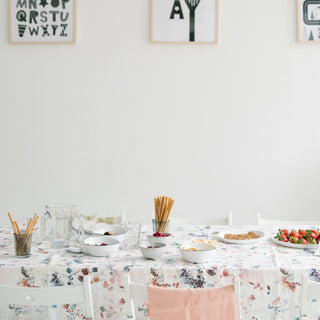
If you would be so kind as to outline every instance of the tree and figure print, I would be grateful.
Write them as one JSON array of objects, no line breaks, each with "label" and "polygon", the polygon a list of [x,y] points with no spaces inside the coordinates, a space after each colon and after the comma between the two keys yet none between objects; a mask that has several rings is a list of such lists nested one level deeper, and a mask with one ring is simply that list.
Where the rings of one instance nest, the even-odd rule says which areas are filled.
[{"label": "tree and figure print", "polygon": [[185,2],[189,9],[189,41],[195,41],[195,13],[196,9],[199,4],[201,0],[185,0]]},{"label": "tree and figure print", "polygon": [[[184,0],[189,10],[189,41],[195,41],[195,11],[201,0]],[[184,17],[181,5],[180,0],[174,0],[174,2],[170,16],[170,19],[175,19],[176,15],[177,15],[179,19],[184,19]]]}]

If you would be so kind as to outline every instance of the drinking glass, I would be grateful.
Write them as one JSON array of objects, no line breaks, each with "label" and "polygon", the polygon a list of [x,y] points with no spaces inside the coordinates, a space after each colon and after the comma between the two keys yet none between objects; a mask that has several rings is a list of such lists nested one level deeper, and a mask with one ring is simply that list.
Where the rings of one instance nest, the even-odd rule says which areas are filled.
[{"label": "drinking glass", "polygon": [[85,232],[90,233],[92,232],[92,228],[93,228],[96,222],[96,214],[94,213],[90,214],[84,213],[86,214],[81,214],[80,218],[81,220],[81,234],[80,236],[81,240],[84,238],[85,234]]},{"label": "drinking glass", "polygon": [[138,247],[140,242],[140,235],[142,222],[134,220],[130,220],[126,222],[127,234],[126,239],[123,244],[123,248],[127,249],[134,248]]}]

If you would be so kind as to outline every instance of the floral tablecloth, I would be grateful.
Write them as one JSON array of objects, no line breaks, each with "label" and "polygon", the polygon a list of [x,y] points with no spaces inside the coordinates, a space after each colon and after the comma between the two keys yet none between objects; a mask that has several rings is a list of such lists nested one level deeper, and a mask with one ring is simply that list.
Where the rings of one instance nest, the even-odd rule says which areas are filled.
[{"label": "floral tablecloth", "polygon": [[[125,244],[114,258],[110,259],[89,256],[83,253],[77,254],[64,249],[47,249],[33,245],[32,254],[29,258],[18,258],[14,255],[11,231],[8,227],[0,229],[1,240],[0,253],[0,283],[14,286],[37,287],[74,285],[81,283],[84,275],[91,275],[96,319],[126,319],[126,286],[124,275],[129,272],[133,281],[160,286],[183,288],[197,288],[216,287],[231,284],[236,276],[241,278],[241,312],[243,320],[268,320],[272,319],[291,320],[299,319],[302,273],[307,272],[312,280],[320,282],[320,257],[314,255],[314,251],[309,249],[299,250],[278,246],[271,241],[271,228],[255,227],[232,228],[231,232],[250,230],[263,230],[267,237],[252,245],[240,245],[228,244],[218,241],[216,257],[208,264],[191,264],[182,260],[177,246],[186,239],[206,237],[210,231],[210,239],[230,227],[210,227],[190,226],[177,228],[174,240],[160,260],[156,261],[144,259],[138,248]],[[79,305],[66,305],[61,308],[54,306],[50,308],[29,308],[22,306],[1,306],[0,319],[69,319],[86,319]],[[320,319],[320,301],[313,300],[309,307],[314,319]],[[139,319],[146,319],[147,304],[138,307]],[[141,231],[141,241],[145,241],[148,226]]]}]

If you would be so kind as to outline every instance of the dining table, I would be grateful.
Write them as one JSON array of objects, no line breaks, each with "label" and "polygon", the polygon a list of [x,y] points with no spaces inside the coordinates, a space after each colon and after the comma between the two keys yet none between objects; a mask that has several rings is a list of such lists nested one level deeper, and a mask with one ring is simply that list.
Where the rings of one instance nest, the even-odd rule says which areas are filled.
[{"label": "dining table", "polygon": [[[315,250],[310,248],[298,249],[285,247],[275,243],[272,239],[277,228],[271,226],[200,226],[196,225],[178,226],[172,231],[173,237],[162,257],[157,260],[144,259],[138,245],[147,241],[147,235],[152,233],[152,226],[143,224],[138,235],[129,228],[127,239],[122,243],[116,255],[112,257],[96,257],[86,254],[80,243],[75,241],[71,248],[52,249],[49,245],[38,241],[33,242],[31,255],[26,258],[15,257],[12,228],[3,225],[0,229],[0,284],[25,287],[71,286],[81,284],[84,275],[89,275],[91,279],[95,319],[127,319],[126,307],[129,302],[126,275],[130,274],[131,280],[143,284],[169,288],[188,288],[197,289],[223,286],[232,284],[236,278],[240,279],[241,319],[246,320],[298,320],[300,315],[300,307],[302,276],[306,272],[311,280],[320,282],[320,257],[315,254]],[[66,319],[70,320],[87,319],[81,305],[70,305],[46,307],[32,307],[16,305],[3,306],[0,301],[0,319]],[[215,256],[208,262],[199,264],[185,262],[182,258],[179,248],[182,243],[193,239],[204,239],[217,240]],[[224,232],[241,233],[254,230],[263,232],[264,236],[250,244],[226,243],[220,235]],[[308,307],[311,315],[310,319],[320,319],[320,301],[311,300]],[[146,302],[136,307],[136,319],[148,319],[148,304]]]}]

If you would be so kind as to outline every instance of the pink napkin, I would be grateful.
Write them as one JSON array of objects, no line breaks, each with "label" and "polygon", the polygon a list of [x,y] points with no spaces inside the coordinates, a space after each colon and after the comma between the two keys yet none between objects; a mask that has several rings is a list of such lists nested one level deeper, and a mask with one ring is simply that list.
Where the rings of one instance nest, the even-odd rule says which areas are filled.
[{"label": "pink napkin", "polygon": [[224,320],[236,320],[236,310],[234,288],[233,286],[227,286],[218,288],[198,289],[187,289],[165,288],[153,286],[148,286],[149,308],[151,320]]}]

